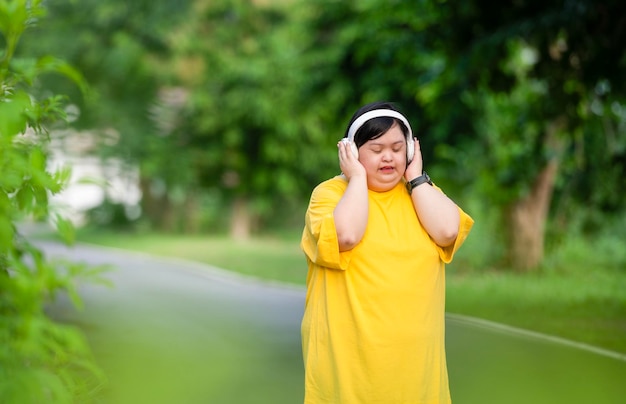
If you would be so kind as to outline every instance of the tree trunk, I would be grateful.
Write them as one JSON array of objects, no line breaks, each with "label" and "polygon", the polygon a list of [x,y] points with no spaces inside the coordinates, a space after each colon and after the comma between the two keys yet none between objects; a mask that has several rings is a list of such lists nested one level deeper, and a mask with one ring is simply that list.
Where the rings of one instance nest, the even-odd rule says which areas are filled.
[{"label": "tree trunk", "polygon": [[564,118],[557,118],[547,127],[546,146],[554,155],[542,170],[535,181],[530,193],[522,199],[512,204],[507,213],[509,243],[509,263],[513,268],[523,271],[528,271],[538,268],[544,258],[544,246],[545,226],[550,206],[561,155],[563,148],[563,143],[558,136],[558,132],[564,128],[566,122]]},{"label": "tree trunk", "polygon": [[159,192],[154,192],[151,179],[143,177],[140,180],[140,185],[142,193],[142,197],[141,204],[143,213],[148,219],[152,226],[157,229],[165,231],[173,231],[176,227],[176,215],[166,190]]},{"label": "tree trunk", "polygon": [[230,233],[231,238],[238,240],[246,240],[250,238],[252,225],[252,217],[247,200],[243,197],[236,197],[233,203],[231,216]]},{"label": "tree trunk", "polygon": [[183,213],[184,232],[188,234],[199,234],[201,227],[201,209],[200,202],[198,197],[198,193],[194,191],[189,191],[186,196],[185,201],[183,205],[184,209]]},{"label": "tree trunk", "polygon": [[154,223],[158,210],[157,203],[151,191],[150,183],[150,179],[140,175],[140,179],[139,183],[142,195],[141,200],[142,215],[148,218],[151,223]]},{"label": "tree trunk", "polygon": [[536,268],[541,264],[544,254],[544,240],[545,226],[558,166],[556,159],[549,162],[544,168],[538,177],[529,195],[512,205],[508,213],[510,249],[510,263],[514,268],[524,271],[528,271]]}]

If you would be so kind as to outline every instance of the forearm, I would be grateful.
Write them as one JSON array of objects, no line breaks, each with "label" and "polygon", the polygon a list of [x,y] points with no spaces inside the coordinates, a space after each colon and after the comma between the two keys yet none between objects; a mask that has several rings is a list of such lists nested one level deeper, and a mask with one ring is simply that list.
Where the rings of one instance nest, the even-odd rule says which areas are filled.
[{"label": "forearm", "polygon": [[360,177],[352,177],[344,194],[335,208],[333,213],[339,246],[339,251],[346,251],[352,249],[361,241],[366,229],[368,216],[368,190],[366,176]]},{"label": "forearm", "polygon": [[444,247],[450,245],[455,241],[458,234],[460,219],[459,211],[457,205],[443,193],[434,187],[427,184],[422,184],[413,190],[411,195],[414,207],[420,221],[433,240],[439,245]]}]

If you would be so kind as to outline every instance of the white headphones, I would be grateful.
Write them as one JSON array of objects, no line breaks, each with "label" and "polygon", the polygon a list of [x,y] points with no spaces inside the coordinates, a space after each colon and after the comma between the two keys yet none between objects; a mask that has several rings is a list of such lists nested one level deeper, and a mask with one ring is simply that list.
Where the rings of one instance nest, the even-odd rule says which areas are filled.
[{"label": "white headphones", "polygon": [[408,129],[408,133],[406,137],[407,149],[407,164],[412,161],[414,154],[414,139],[412,134],[412,130],[406,118],[400,113],[396,111],[388,109],[377,109],[365,113],[357,118],[351,125],[349,128],[347,138],[343,138],[342,141],[350,144],[353,155],[358,158],[358,149],[354,141],[354,137],[356,133],[361,127],[364,124],[369,120],[380,117],[389,117],[401,120]]}]

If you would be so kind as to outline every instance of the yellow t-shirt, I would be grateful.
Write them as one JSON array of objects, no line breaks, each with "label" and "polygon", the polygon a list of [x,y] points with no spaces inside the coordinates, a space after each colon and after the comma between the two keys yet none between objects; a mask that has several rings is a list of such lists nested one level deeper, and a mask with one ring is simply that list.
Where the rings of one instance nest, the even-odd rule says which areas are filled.
[{"label": "yellow t-shirt", "polygon": [[306,303],[302,324],[302,339],[305,370],[305,404],[330,403],[438,404],[450,402],[444,343],[445,263],[450,262],[472,227],[474,221],[459,208],[461,217],[459,234],[455,243],[445,248],[436,245],[419,222],[410,198],[402,182],[388,192],[369,191],[368,225],[360,243],[350,251],[340,252],[332,213],[348,184],[343,177],[336,177],[322,183],[313,191],[307,212],[301,245],[308,262]]}]

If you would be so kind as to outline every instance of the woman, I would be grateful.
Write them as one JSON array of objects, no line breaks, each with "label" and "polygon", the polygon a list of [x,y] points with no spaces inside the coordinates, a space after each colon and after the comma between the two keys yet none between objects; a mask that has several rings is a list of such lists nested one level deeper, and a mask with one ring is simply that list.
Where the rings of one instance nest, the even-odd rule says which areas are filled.
[{"label": "woman", "polygon": [[390,103],[378,102],[361,107],[352,117],[344,139],[338,143],[339,164],[343,174],[323,182],[314,189],[306,214],[301,246],[306,255],[308,266],[306,304],[302,325],[302,338],[305,369],[305,403],[421,403],[450,403],[444,344],[445,263],[449,263],[471,229],[474,221],[431,182],[423,167],[419,142],[414,138],[408,121]]}]

